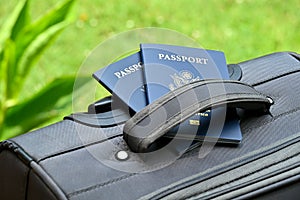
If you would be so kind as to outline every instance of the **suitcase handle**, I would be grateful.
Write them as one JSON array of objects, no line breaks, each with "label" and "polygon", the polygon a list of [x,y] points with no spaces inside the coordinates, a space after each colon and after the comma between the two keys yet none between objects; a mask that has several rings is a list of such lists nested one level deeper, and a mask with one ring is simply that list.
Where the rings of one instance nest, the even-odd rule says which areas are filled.
[{"label": "suitcase handle", "polygon": [[148,105],[142,110],[136,114],[126,122],[123,131],[123,137],[133,152],[148,152],[150,145],[160,138],[169,130],[198,112],[203,112],[213,107],[224,106],[233,107],[262,112],[266,113],[274,102],[271,98],[259,92],[249,85],[239,81],[227,80],[202,80],[188,84],[168,93],[152,103]]}]

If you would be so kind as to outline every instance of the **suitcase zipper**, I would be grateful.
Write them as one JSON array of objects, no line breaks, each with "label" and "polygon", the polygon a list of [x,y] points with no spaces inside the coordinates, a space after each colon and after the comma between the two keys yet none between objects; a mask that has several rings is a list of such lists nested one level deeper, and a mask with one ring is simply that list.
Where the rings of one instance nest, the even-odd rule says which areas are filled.
[{"label": "suitcase zipper", "polygon": [[[210,199],[220,197],[222,197],[222,195],[235,191],[242,189],[248,186],[250,186],[268,179],[269,180],[270,180],[276,176],[284,173],[288,171],[293,170],[299,168],[300,164],[300,163],[295,163],[295,164],[285,167],[267,174],[259,178],[254,179],[245,183],[240,184],[237,186],[231,187],[227,189],[219,191],[220,192],[213,193],[209,195],[201,197],[201,199]],[[297,154],[293,156],[299,156],[300,153]],[[290,178],[288,176],[284,178]],[[234,197],[232,198],[236,198],[238,197]],[[253,189],[254,191],[254,188]]]},{"label": "suitcase zipper", "polygon": [[[246,158],[241,161],[235,163],[220,169],[217,169],[208,173],[203,175],[199,175],[198,177],[192,178],[183,182],[179,182],[166,187],[162,190],[155,192],[152,193],[146,196],[145,197],[145,198],[150,199],[159,199],[167,197],[172,194],[188,188],[199,183],[207,180],[216,176],[220,175],[229,171],[247,164],[259,159],[263,158],[276,152],[295,144],[300,141],[300,136],[297,135],[297,136],[282,143],[281,144],[274,147],[268,149],[264,151]],[[194,194],[190,196],[194,196],[196,194]]]}]

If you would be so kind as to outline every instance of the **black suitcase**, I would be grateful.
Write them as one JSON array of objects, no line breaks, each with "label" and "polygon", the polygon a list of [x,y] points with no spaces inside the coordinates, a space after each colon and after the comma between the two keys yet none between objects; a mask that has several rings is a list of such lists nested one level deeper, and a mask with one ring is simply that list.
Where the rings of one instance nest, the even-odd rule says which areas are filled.
[{"label": "black suitcase", "polygon": [[[244,199],[248,198],[265,199],[299,199],[300,177],[300,119],[299,115],[300,105],[300,57],[297,53],[279,52],[237,64],[228,66],[231,78],[238,81],[207,80],[196,82],[191,85],[177,89],[174,93],[166,95],[132,117],[121,108],[111,106],[114,100],[106,98],[89,106],[88,112],[70,115],[62,121],[44,128],[5,141],[0,144],[0,199],[24,200],[57,199],[225,199]],[[171,140],[162,136],[165,132],[197,111],[220,105],[237,107],[243,136],[243,142],[236,146],[216,145],[211,141],[201,143],[175,138]],[[192,107],[183,102],[192,90],[196,97],[189,102]],[[208,90],[222,88],[219,92],[207,95]],[[168,146],[166,151],[150,151],[154,148],[166,149],[164,145]],[[166,114],[164,120],[160,120],[161,114]],[[179,103],[184,106],[173,106]]]}]

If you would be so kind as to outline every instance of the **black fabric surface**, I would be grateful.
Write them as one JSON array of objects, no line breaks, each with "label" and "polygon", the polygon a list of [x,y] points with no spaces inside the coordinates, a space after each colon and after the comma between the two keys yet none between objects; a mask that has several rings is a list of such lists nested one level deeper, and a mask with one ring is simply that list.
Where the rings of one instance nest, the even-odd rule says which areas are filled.
[{"label": "black fabric surface", "polygon": [[[105,129],[88,127],[72,121],[66,120],[42,129],[11,139],[18,145],[24,149],[45,171],[49,175],[68,198],[73,200],[86,199],[136,199],[155,192],[154,198],[164,196],[173,191],[180,189],[193,181],[199,182],[215,176],[220,173],[242,166],[252,159],[263,158],[266,152],[277,151],[270,147],[278,142],[292,138],[300,132],[300,94],[299,80],[300,76],[300,62],[287,53],[278,53],[240,63],[243,74],[241,81],[254,85],[257,90],[269,96],[274,100],[275,104],[271,106],[270,113],[262,116],[241,115],[241,127],[243,134],[243,141],[238,147],[216,146],[203,158],[199,157],[199,148],[184,155],[174,163],[158,170],[142,173],[127,172],[109,167],[106,163],[111,162],[124,169],[129,169],[133,166],[143,166],[143,160],[138,156],[132,153],[127,161],[120,161],[115,158],[115,154],[120,150],[130,152],[128,147],[122,138],[123,125]],[[17,165],[23,169],[13,170],[23,172],[15,181],[23,184],[14,186],[24,191],[23,183],[27,180],[26,169],[19,161],[15,160],[9,166]],[[10,159],[5,158],[7,153],[3,150],[0,154],[0,169],[6,166]],[[37,184],[40,180],[33,177],[29,179]],[[8,179],[8,175],[2,174],[0,170],[1,177]],[[43,191],[39,197],[47,194],[47,190]],[[29,189],[35,189],[31,182]],[[200,152],[210,149],[203,147]],[[159,191],[162,187],[167,190]],[[293,141],[298,142],[296,136]],[[185,184],[180,181],[187,180]],[[6,164],[2,166],[3,160]]]}]

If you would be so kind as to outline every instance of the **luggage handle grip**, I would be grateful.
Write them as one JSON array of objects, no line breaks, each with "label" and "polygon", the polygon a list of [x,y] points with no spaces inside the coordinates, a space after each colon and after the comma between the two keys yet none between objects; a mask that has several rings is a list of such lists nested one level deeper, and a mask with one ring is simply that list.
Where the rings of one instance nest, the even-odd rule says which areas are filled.
[{"label": "luggage handle grip", "polygon": [[201,80],[188,84],[168,93],[152,103],[148,105],[142,110],[136,114],[126,122],[123,131],[123,137],[132,151],[137,152],[148,152],[151,144],[161,137],[169,130],[198,112],[203,112],[211,108],[219,106],[225,106],[263,112],[267,112],[274,101],[269,97],[259,92],[249,85],[239,81],[211,79],[213,80]]}]

